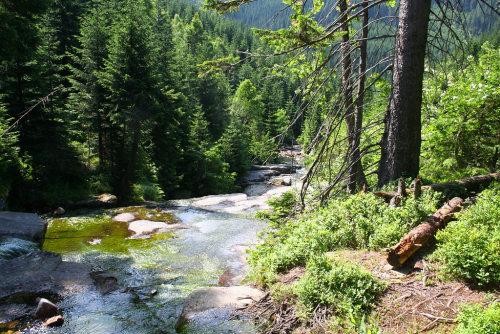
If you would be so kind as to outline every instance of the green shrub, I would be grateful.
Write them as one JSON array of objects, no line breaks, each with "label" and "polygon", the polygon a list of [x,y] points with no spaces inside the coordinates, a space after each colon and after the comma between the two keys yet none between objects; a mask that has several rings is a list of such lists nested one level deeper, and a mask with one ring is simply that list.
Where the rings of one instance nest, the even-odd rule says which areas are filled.
[{"label": "green shrub", "polygon": [[134,184],[133,187],[132,192],[130,196],[130,200],[134,202],[146,200],[149,201],[157,201],[161,200],[163,196],[163,192],[157,184]]},{"label": "green shrub", "polygon": [[339,197],[331,201],[324,206],[298,220],[275,226],[275,230],[269,232],[266,241],[257,247],[255,251],[251,252],[250,263],[252,267],[252,277],[257,283],[265,285],[273,282],[277,274],[281,273],[298,265],[305,265],[308,259],[314,254],[346,248],[353,249],[369,249],[376,250],[393,245],[412,228],[417,225],[437,208],[440,194],[429,192],[417,200],[412,196],[402,200],[401,207],[390,207],[381,199],[370,193]]},{"label": "green shrub", "polygon": [[276,227],[288,217],[292,211],[295,206],[297,202],[296,194],[292,191],[286,191],[282,196],[278,196],[270,198],[267,202],[271,207],[271,209],[267,211],[261,211],[257,212],[256,217],[262,219],[268,219],[271,223],[271,227]]},{"label": "green shrub", "polygon": [[483,191],[476,204],[472,206],[456,221],[450,223],[447,228],[437,233],[436,238],[440,243],[434,255],[437,260],[441,262],[443,271],[455,278],[462,279],[482,285],[500,283],[500,188]]},{"label": "green shrub", "polygon": [[494,302],[487,308],[483,310],[482,306],[479,304],[466,306],[462,310],[458,317],[459,324],[456,330],[455,334],[495,334],[500,333],[500,303]]},{"label": "green shrub", "polygon": [[336,314],[342,316],[346,316],[349,314],[360,314],[369,309],[382,292],[386,289],[386,285],[382,283],[364,268],[358,265],[344,261],[338,257],[334,258],[329,258],[325,256],[316,257],[309,263],[307,272],[299,281],[296,285],[294,290],[299,299],[299,306],[302,310],[304,317],[309,314],[319,305],[331,306]]}]

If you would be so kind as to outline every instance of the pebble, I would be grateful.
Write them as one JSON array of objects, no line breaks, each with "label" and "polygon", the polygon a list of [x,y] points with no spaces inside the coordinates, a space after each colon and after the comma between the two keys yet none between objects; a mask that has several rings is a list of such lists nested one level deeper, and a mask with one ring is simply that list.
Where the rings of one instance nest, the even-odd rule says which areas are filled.
[{"label": "pebble", "polygon": [[62,326],[64,323],[64,318],[61,316],[55,316],[50,318],[45,322],[42,324],[48,327],[55,327]]}]

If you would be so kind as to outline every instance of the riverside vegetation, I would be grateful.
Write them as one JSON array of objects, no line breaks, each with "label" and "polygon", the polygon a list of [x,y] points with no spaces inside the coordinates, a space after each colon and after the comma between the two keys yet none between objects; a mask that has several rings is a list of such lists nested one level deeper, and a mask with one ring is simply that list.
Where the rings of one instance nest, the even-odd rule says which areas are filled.
[{"label": "riverside vegetation", "polygon": [[[497,333],[499,316],[498,287],[500,280],[500,266],[498,262],[500,230],[499,215],[500,184],[494,184],[477,196],[475,203],[436,236],[437,245],[422,251],[430,269],[425,274],[434,278],[422,284],[422,275],[417,269],[414,273],[390,279],[380,275],[380,269],[369,265],[365,259],[367,251],[375,251],[378,255],[393,245],[410,230],[435,211],[446,198],[443,194],[430,191],[417,200],[411,194],[397,207],[388,206],[382,199],[369,193],[340,196],[311,211],[291,219],[284,214],[291,209],[290,202],[294,195],[288,192],[284,198],[271,201],[272,211],[260,213],[271,220],[273,229],[263,234],[264,242],[251,252],[250,262],[252,269],[249,279],[256,284],[270,290],[275,310],[294,309],[290,314],[275,314],[263,322],[270,328],[280,328],[277,324],[279,317],[296,318],[294,326],[298,332],[399,333],[432,329],[436,333]],[[454,322],[448,324],[443,313],[438,315],[444,321],[432,328],[425,328],[422,322],[413,323],[404,318],[405,312],[394,311],[405,325],[387,325],[391,320],[389,316],[384,316],[382,296],[392,285],[409,284],[414,279],[425,289],[458,282],[483,291],[481,302],[456,304],[463,312],[453,315]],[[295,281],[284,284],[281,277],[298,267],[305,268],[305,274],[299,275]],[[394,296],[391,301],[403,299],[412,297],[402,293]],[[322,313],[327,313],[327,317],[318,322],[315,318]],[[418,305],[419,299],[408,303],[412,306]],[[354,252],[352,256],[346,256],[347,252]],[[280,329],[287,328],[284,323]]]}]

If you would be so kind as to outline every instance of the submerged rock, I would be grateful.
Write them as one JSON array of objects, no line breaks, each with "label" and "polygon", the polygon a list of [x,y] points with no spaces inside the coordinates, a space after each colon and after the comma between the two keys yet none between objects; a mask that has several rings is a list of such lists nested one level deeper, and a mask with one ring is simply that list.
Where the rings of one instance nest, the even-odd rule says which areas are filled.
[{"label": "submerged rock", "polygon": [[160,222],[147,220],[138,220],[130,223],[128,229],[136,234],[130,237],[132,239],[142,238],[146,238],[152,234],[156,233],[163,232],[170,230],[182,229],[186,229],[190,228],[187,225],[178,223],[176,224],[169,224],[164,222]]},{"label": "submerged rock", "polygon": [[45,238],[45,234],[47,230],[47,222],[39,217],[38,215],[30,213],[8,212],[0,212],[0,236],[4,238],[10,237],[13,238],[17,238],[34,242],[38,244],[40,249],[42,248]]},{"label": "submerged rock", "polygon": [[44,298],[40,298],[37,308],[33,315],[33,319],[45,319],[54,316],[57,312],[58,309],[56,305],[50,301]]},{"label": "submerged rock", "polygon": [[99,272],[95,273],[91,273],[90,275],[92,279],[93,279],[97,289],[102,295],[105,295],[110,293],[119,289],[118,281],[116,277],[108,275],[103,272]]},{"label": "submerged rock", "polygon": [[258,171],[249,172],[249,173],[247,177],[250,183],[251,182],[261,182],[265,180],[266,179],[266,175],[263,173],[259,171]]},{"label": "submerged rock", "polygon": [[239,285],[242,282],[243,278],[242,272],[238,270],[232,269],[228,269],[220,276],[218,281],[218,285],[223,287],[227,287]]},{"label": "submerged rock", "polygon": [[260,298],[264,291],[246,286],[234,286],[232,287],[220,287],[198,288],[188,295],[185,301],[181,315],[177,322],[176,327],[180,327],[187,322],[194,322],[204,324],[215,321],[220,322],[229,319],[230,315],[239,308],[249,305]]}]

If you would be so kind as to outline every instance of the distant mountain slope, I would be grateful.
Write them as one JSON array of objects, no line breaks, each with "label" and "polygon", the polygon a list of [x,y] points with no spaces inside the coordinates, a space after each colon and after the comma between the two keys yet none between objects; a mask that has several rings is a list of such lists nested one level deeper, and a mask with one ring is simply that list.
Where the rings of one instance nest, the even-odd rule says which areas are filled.
[{"label": "distant mountain slope", "polygon": [[[287,26],[291,23],[288,17],[290,11],[282,0],[257,0],[241,7],[239,12],[228,14],[227,17],[243,22],[252,27],[270,29],[276,30]],[[476,36],[494,29],[499,23],[499,17],[488,9],[486,5],[477,0],[465,0],[459,5],[454,4],[456,11],[466,13],[463,25],[470,36]],[[371,17],[377,16],[382,17],[389,16],[394,13],[394,9],[384,5],[373,8],[370,12]],[[327,0],[323,9],[317,16],[319,20],[331,13],[331,17],[336,17],[334,9],[332,13],[332,8],[337,1]],[[187,0],[199,6],[202,5],[203,0]],[[440,10],[437,5],[434,5],[434,11],[436,15],[440,15]],[[488,0],[493,7],[497,7],[496,0]],[[398,2],[396,0],[396,8]]]}]

